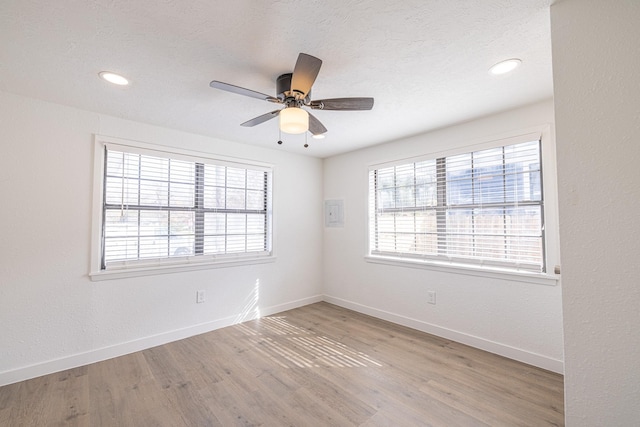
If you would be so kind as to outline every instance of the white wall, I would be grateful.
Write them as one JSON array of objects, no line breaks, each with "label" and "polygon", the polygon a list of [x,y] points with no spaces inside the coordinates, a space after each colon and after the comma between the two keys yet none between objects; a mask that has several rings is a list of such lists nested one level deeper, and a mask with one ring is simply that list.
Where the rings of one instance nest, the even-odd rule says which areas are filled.
[{"label": "white wall", "polygon": [[[267,314],[320,300],[322,281],[322,160],[280,151],[232,143],[128,121],[0,92],[0,191],[2,207],[0,215],[0,385],[144,348],[223,326],[262,314]],[[93,164],[93,133],[274,163],[274,206],[277,260],[273,263],[95,282],[89,281]],[[195,305],[195,294],[200,289],[206,290],[207,302]]]},{"label": "white wall", "polygon": [[640,423],[640,230],[638,223],[640,209],[640,24],[640,2],[633,0],[606,2],[598,0],[566,0],[556,2],[551,11],[560,212],[561,245],[563,260],[563,294],[565,353],[565,418],[568,426],[631,426]]},{"label": "white wall", "polygon": [[[553,122],[553,104],[551,100],[545,102],[441,130],[325,159],[324,172],[324,199],[343,199],[345,206],[345,228],[324,228],[324,291],[326,300],[349,308],[452,339],[558,372],[562,371],[563,350],[561,296],[560,284],[553,286],[423,269],[366,263],[368,165],[435,152],[440,152],[481,140],[489,141],[500,135]],[[428,290],[436,291],[436,305],[427,304],[426,294]],[[550,221],[546,232],[557,234],[557,227]],[[549,197],[548,208],[552,211],[557,208]],[[546,182],[547,189],[552,190],[553,182]]]}]

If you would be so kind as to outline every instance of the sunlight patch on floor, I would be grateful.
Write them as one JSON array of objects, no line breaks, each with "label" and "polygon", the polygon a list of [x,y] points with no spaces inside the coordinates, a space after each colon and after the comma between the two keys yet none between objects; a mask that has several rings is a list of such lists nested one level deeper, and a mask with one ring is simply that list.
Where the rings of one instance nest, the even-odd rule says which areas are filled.
[{"label": "sunlight patch on floor", "polygon": [[283,316],[261,318],[253,322],[237,325],[237,329],[248,336],[255,349],[271,360],[283,367],[314,368],[324,367],[347,368],[372,367],[381,367],[382,365],[369,356],[333,339],[319,335],[312,331],[293,325]]}]

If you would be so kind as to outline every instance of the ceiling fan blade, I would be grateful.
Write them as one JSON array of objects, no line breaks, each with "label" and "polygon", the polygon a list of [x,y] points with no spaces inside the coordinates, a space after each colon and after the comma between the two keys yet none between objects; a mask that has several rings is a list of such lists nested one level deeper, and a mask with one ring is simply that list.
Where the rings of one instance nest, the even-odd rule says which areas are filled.
[{"label": "ceiling fan blade", "polygon": [[309,107],[313,109],[332,110],[352,111],[361,110],[371,110],[374,104],[374,98],[366,97],[362,98],[341,98],[318,100],[311,101]]},{"label": "ceiling fan blade", "polygon": [[327,130],[324,126],[316,117],[309,113],[309,131],[313,134],[311,135],[316,135],[323,134],[327,132]]},{"label": "ceiling fan blade", "polygon": [[272,102],[281,103],[281,101],[277,98],[258,92],[244,88],[230,84],[214,80],[210,82],[210,87],[234,93],[254,98],[265,100]]},{"label": "ceiling fan blade", "polygon": [[302,95],[302,98],[306,97],[316,79],[323,61],[308,54],[300,53],[297,60],[292,77],[291,84],[291,91]]},{"label": "ceiling fan blade", "polygon": [[241,124],[241,126],[248,127],[252,127],[267,121],[278,116],[281,110],[275,110],[268,113],[259,116],[245,122]]}]

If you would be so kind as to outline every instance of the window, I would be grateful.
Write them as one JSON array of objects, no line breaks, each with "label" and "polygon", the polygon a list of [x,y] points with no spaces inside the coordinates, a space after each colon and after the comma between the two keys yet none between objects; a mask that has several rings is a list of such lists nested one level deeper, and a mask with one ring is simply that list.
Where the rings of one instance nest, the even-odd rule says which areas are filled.
[{"label": "window", "polygon": [[104,159],[101,174],[101,201],[100,254],[99,269],[103,271],[154,266],[163,266],[248,259],[271,255],[271,169],[265,166],[246,164],[190,155],[145,149],[139,147],[107,143],[96,145]]},{"label": "window", "polygon": [[541,140],[532,140],[525,142],[448,156],[420,159],[414,162],[372,168],[369,173],[370,201],[370,253],[374,256],[463,264],[490,265],[537,272],[545,272],[544,218],[541,164]]}]

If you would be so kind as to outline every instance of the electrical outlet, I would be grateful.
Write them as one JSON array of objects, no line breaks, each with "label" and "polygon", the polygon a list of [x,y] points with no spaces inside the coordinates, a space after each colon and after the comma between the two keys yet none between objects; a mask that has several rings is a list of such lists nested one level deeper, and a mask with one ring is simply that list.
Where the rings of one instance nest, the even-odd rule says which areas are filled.
[{"label": "electrical outlet", "polygon": [[198,290],[196,293],[196,303],[204,303],[205,301],[205,291],[203,290]]},{"label": "electrical outlet", "polygon": [[431,304],[436,304],[436,292],[434,291],[428,291],[427,294],[427,302]]}]

